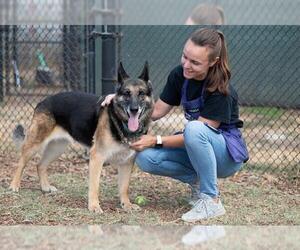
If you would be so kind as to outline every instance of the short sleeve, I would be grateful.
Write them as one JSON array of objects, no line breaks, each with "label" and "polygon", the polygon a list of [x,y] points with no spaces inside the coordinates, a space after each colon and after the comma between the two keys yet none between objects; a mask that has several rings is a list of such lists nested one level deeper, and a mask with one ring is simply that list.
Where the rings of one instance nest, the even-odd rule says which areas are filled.
[{"label": "short sleeve", "polygon": [[230,124],[231,118],[231,111],[232,99],[230,95],[224,95],[218,92],[215,92],[207,96],[204,102],[204,106],[201,112],[201,116],[207,119],[215,120],[223,123]]},{"label": "short sleeve", "polygon": [[171,71],[168,77],[167,82],[160,96],[160,99],[164,102],[172,106],[179,106],[181,101],[181,90],[182,86],[183,78],[180,73],[180,69],[181,68],[177,67]]}]

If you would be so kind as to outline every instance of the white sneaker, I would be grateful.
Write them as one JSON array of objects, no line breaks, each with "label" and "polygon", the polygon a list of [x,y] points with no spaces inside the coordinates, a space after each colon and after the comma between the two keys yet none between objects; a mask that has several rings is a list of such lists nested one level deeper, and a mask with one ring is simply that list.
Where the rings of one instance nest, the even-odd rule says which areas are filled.
[{"label": "white sneaker", "polygon": [[186,221],[187,222],[194,222],[199,220],[211,218],[223,215],[226,212],[220,200],[219,200],[217,204],[211,197],[201,192],[200,197],[200,198],[192,209],[188,212],[182,215],[182,220]]}]

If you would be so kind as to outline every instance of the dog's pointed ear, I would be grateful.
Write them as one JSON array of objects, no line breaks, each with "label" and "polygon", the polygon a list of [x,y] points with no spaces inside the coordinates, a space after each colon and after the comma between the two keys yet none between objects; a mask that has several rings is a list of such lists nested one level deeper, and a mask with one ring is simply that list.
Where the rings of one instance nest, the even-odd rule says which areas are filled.
[{"label": "dog's pointed ear", "polygon": [[146,61],[142,72],[140,76],[138,78],[145,81],[147,83],[149,80],[149,68],[148,61]]},{"label": "dog's pointed ear", "polygon": [[149,93],[148,93],[149,95],[152,94],[153,89],[151,81],[149,79],[149,66],[148,61],[146,61],[142,72],[140,76],[138,78],[142,80],[146,83],[147,87],[148,87]]},{"label": "dog's pointed ear", "polygon": [[129,78],[129,77],[125,70],[124,69],[123,64],[122,66],[122,62],[119,63],[118,72],[118,83],[123,83],[124,81],[125,80]]}]

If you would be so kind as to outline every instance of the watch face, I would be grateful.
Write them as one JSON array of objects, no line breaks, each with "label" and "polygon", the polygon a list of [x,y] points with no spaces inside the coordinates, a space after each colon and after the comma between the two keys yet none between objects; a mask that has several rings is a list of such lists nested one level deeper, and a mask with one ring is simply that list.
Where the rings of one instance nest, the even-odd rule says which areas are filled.
[{"label": "watch face", "polygon": [[156,143],[155,147],[157,148],[161,148],[163,146],[162,141],[162,137],[159,135],[157,135],[156,138]]},{"label": "watch face", "polygon": [[157,135],[156,138],[156,144],[161,145],[162,145],[162,137],[159,135]]}]

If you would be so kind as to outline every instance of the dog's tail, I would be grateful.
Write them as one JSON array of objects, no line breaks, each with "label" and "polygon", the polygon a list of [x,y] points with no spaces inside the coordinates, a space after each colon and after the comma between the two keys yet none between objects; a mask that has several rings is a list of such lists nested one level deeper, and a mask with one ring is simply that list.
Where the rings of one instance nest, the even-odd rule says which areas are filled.
[{"label": "dog's tail", "polygon": [[25,137],[25,130],[23,126],[19,124],[20,125],[17,125],[13,132],[13,141],[17,149],[20,150],[21,147],[24,141]]}]

